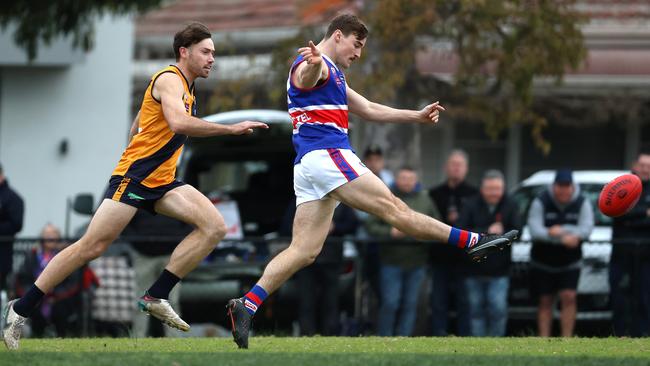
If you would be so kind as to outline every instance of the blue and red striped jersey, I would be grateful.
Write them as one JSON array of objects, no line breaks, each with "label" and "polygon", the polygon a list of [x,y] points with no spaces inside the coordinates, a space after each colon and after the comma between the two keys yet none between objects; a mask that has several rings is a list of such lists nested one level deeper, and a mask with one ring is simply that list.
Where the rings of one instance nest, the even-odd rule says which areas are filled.
[{"label": "blue and red striped jersey", "polygon": [[309,152],[314,150],[338,148],[343,149],[352,149],[348,137],[348,108],[345,76],[333,62],[327,56],[323,55],[323,60],[328,67],[328,76],[321,84],[309,89],[298,88],[292,81],[292,74],[299,64],[305,60],[300,55],[292,65],[287,83],[288,110],[293,122],[293,143],[297,155],[294,164],[298,164],[303,156]]}]

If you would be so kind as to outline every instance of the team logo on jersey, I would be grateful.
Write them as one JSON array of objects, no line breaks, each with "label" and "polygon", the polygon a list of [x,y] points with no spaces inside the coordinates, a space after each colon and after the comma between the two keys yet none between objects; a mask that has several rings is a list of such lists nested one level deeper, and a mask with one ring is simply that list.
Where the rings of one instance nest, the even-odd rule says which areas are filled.
[{"label": "team logo on jersey", "polygon": [[183,95],[183,100],[186,111],[187,112],[189,113],[190,111],[191,99],[185,92]]},{"label": "team logo on jersey", "polygon": [[336,85],[340,87],[344,84],[343,83],[336,70],[332,65],[331,70],[331,72],[334,77],[335,81],[338,84]]},{"label": "team logo on jersey", "polygon": [[245,299],[244,302],[245,307],[253,311],[254,312],[256,312],[258,307],[252,302],[247,299]]},{"label": "team logo on jersey", "polygon": [[472,233],[471,236],[469,245],[470,247],[475,245],[478,241],[479,237],[479,235],[475,233]]}]

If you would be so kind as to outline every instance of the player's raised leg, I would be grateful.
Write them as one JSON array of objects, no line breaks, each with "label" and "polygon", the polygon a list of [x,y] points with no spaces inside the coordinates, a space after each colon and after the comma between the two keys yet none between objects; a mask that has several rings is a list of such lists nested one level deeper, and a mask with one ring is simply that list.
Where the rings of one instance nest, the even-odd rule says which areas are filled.
[{"label": "player's raised leg", "polygon": [[105,199],[100,206],[91,221],[86,233],[80,239],[57,254],[47,265],[34,284],[21,299],[15,300],[8,303],[0,316],[4,343],[10,349],[18,349],[22,328],[26,320],[36,308],[45,294],[49,292],[74,271],[90,261],[100,256],[119,235],[135,214],[138,209],[123,203]]},{"label": "player's raised leg", "polygon": [[329,231],[333,215],[337,202],[332,199],[328,199],[316,200],[303,203],[297,207],[293,225],[292,240],[290,246],[280,253],[269,262],[264,271],[263,275],[253,289],[242,298],[230,300],[227,307],[231,322],[233,337],[239,348],[248,348],[248,338],[252,317],[257,309],[268,295],[276,290],[296,272],[302,268],[311,264],[319,254]]},{"label": "player's raised leg", "polygon": [[483,235],[452,227],[430,217],[412,210],[402,201],[393,195],[383,182],[373,174],[365,174],[339,187],[330,193],[330,196],[350,206],[364,211],[379,217],[406,234],[414,238],[424,240],[432,240],[451,244],[463,249],[476,261],[480,261],[492,250],[502,249],[514,240],[519,233],[515,230],[511,231],[502,235]]},{"label": "player's raised leg", "polygon": [[156,212],[182,221],[191,225],[195,228],[176,248],[172,254],[169,262],[162,274],[140,299],[138,303],[141,310],[157,318],[171,327],[184,331],[188,331],[190,327],[172,308],[168,300],[169,294],[173,287],[205,258],[225,236],[226,228],[223,218],[216,208],[206,197],[193,187],[189,185],[183,185],[167,192],[154,206]]}]

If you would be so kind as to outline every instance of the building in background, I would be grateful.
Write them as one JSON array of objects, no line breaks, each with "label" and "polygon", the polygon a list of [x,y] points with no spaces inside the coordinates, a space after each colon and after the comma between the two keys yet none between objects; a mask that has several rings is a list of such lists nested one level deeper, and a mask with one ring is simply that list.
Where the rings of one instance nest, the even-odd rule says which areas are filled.
[{"label": "building in background", "polygon": [[[0,159],[13,186],[18,187],[25,202],[25,219],[21,237],[37,237],[43,222],[49,222],[64,228],[66,213],[66,200],[80,192],[91,192],[97,201],[103,194],[111,172],[126,144],[130,119],[133,31],[132,17],[106,17],[97,20],[95,31],[95,47],[88,53],[73,49],[71,39],[59,38],[49,46],[40,45],[38,56],[33,62],[28,62],[25,52],[14,44],[12,26],[0,32],[0,136]],[[72,217],[72,228],[89,219],[88,217]]]}]

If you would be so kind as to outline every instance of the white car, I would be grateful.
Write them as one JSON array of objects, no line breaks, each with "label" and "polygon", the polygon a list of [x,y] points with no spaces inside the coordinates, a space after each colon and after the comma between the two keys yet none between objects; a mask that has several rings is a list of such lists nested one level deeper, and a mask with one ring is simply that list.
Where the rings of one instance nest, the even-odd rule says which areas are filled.
[{"label": "white car", "polygon": [[[609,296],[608,269],[609,260],[611,253],[611,244],[612,234],[611,219],[600,212],[597,205],[598,197],[603,186],[614,178],[630,172],[621,170],[606,170],[594,171],[573,171],[574,182],[580,186],[581,193],[590,200],[594,209],[595,219],[595,226],[588,241],[582,244],[583,258],[580,278],[577,289],[578,295],[578,319],[590,320],[607,319],[611,318],[611,313],[608,309]],[[510,298],[510,310],[512,318],[529,318],[535,314],[536,305],[531,297],[528,279],[528,271],[531,245],[529,228],[524,226],[520,238],[513,245],[512,251],[513,269]],[[525,225],[528,209],[533,199],[543,190],[548,188],[555,176],[555,170],[544,170],[535,173],[520,183],[512,192],[512,197]]]}]

